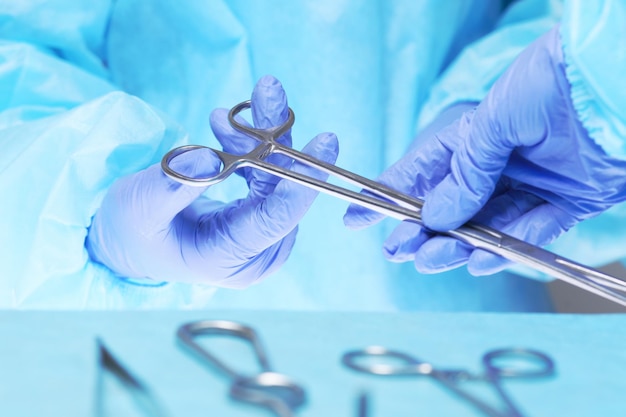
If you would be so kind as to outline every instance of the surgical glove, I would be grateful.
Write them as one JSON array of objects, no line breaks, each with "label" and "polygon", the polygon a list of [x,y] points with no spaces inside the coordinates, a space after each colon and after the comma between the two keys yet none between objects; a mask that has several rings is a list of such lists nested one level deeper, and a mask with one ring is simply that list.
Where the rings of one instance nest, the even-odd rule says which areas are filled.
[{"label": "surgical glove", "polygon": [[[291,182],[248,168],[242,173],[250,187],[247,197],[225,204],[211,200],[201,195],[207,188],[184,186],[166,177],[158,164],[119,180],[110,189],[94,218],[87,237],[87,248],[92,259],[105,265],[120,276],[132,278],[148,278],[152,280],[198,282],[234,288],[245,287],[269,274],[285,262],[295,241],[298,223],[312,203],[317,192]],[[274,77],[266,76],[258,82],[253,92],[251,108],[254,126],[265,129],[283,123],[287,117],[287,98],[281,85]],[[182,154],[171,161],[171,168],[187,176],[205,176],[215,174],[220,167],[220,161],[212,151],[204,149]],[[212,129],[226,152],[242,153],[256,146],[255,140],[237,132],[228,124],[226,109],[218,109],[211,114]],[[330,163],[335,163],[338,147],[336,135],[326,133],[319,135],[305,146],[303,152]],[[328,176],[282,157],[272,158],[274,163],[323,180]],[[291,137],[289,131],[279,139],[281,143],[291,146]]]},{"label": "surgical glove", "polygon": [[[454,239],[433,232],[455,229],[471,219],[538,246],[545,246],[580,221],[590,218],[626,199],[626,162],[609,156],[590,137],[578,119],[572,104],[559,35],[558,26],[527,47],[492,87],[486,97],[477,107],[431,137],[384,172],[379,180],[390,187],[425,200],[422,216],[425,227],[404,222],[395,229],[384,244],[385,256],[392,261],[402,262],[413,259],[417,270],[423,273],[433,273],[448,270],[468,263],[468,271],[474,275],[484,275],[497,272],[510,265],[509,261],[482,250],[476,250]],[[345,224],[352,228],[364,227],[380,220],[382,216],[351,205],[345,217]]]}]

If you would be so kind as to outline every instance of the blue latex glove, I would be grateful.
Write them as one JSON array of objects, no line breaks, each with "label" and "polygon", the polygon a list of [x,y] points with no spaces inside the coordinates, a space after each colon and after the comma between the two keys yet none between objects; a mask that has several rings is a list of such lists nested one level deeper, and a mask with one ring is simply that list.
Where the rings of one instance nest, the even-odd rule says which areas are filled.
[{"label": "blue latex glove", "polygon": [[[149,278],[154,280],[200,282],[235,288],[245,287],[271,273],[286,261],[296,238],[297,224],[304,215],[318,193],[296,184],[250,168],[243,170],[242,174],[247,181],[250,190],[247,197],[227,204],[211,200],[201,195],[207,188],[185,186],[168,179],[157,164],[133,175],[118,180],[110,189],[94,218],[87,239],[87,248],[92,259],[105,265],[121,276],[133,278]],[[258,82],[252,95],[252,114],[255,127],[266,128],[283,123],[287,117],[287,98],[281,85],[274,77],[266,76]],[[211,127],[226,152],[241,153],[254,147],[258,142],[235,131],[228,123],[226,109],[218,109],[211,114]],[[171,161],[172,168],[188,176],[204,176],[213,174],[221,167],[218,159],[210,150],[198,150],[184,154]],[[319,135],[306,145],[303,152],[333,164],[338,152],[337,140],[334,134],[325,133]],[[281,156],[272,156],[273,162],[311,176],[324,180],[327,176]],[[291,147],[291,137],[289,131],[278,140]]]},{"label": "blue latex glove", "polygon": [[[471,219],[536,245],[544,246],[579,222],[593,216],[626,199],[626,162],[608,156],[590,137],[578,119],[572,104],[559,35],[558,26],[538,39],[523,52],[493,86],[487,96],[474,111],[467,112],[458,120],[427,139],[415,150],[409,153],[382,174],[379,180],[390,187],[426,200],[422,212],[424,224],[433,231],[444,231],[456,228]],[[423,273],[433,273],[448,270],[467,263],[469,272],[475,275],[484,275],[496,272],[510,265],[509,261],[482,250],[476,250],[454,239],[436,234],[417,225],[404,222],[393,231],[384,244],[384,253],[388,259],[398,262],[413,260],[417,270]],[[346,226],[353,228],[364,227],[380,220],[382,216],[352,205],[344,218]]]}]

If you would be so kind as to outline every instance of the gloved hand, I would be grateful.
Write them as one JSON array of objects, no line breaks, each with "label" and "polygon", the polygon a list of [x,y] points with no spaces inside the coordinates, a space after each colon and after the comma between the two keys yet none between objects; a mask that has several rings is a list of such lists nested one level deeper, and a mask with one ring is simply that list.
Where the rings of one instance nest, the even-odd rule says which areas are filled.
[{"label": "gloved hand", "polygon": [[[476,250],[454,239],[432,233],[457,228],[470,219],[536,245],[544,246],[579,222],[593,216],[626,199],[626,162],[608,156],[590,137],[578,119],[570,98],[570,86],[565,74],[565,65],[557,26],[527,47],[493,86],[486,97],[474,111],[467,112],[458,120],[429,138],[415,150],[406,155],[381,175],[380,182],[398,190],[425,200],[422,215],[426,228],[404,222],[395,229],[383,245],[387,259],[399,262],[414,260],[416,269],[424,274],[449,270],[468,262],[468,271],[474,275],[486,275],[502,270],[511,263],[483,250]],[[380,220],[382,216],[351,205],[344,219],[345,224],[352,228],[364,227]]]},{"label": "gloved hand", "polygon": [[[318,192],[250,168],[242,171],[250,189],[248,197],[225,204],[211,200],[201,195],[207,189],[182,185],[165,176],[157,164],[142,171],[119,180],[111,187],[94,219],[87,238],[87,249],[92,259],[105,265],[121,276],[133,278],[149,278],[153,280],[199,282],[234,288],[245,287],[271,273],[285,262],[295,241],[298,223],[312,203]],[[253,92],[251,110],[255,127],[266,128],[283,123],[287,117],[287,99],[281,84],[274,77],[266,76],[258,82]],[[228,123],[226,109],[218,109],[211,114],[211,127],[226,152],[242,153],[256,146],[256,140],[235,131]],[[215,173],[220,168],[220,160],[209,150],[202,149],[186,153],[171,161],[172,168],[186,176],[207,176]],[[334,134],[325,133],[319,135],[305,146],[303,152],[330,163],[335,163],[338,151],[337,139]],[[311,176],[324,180],[327,176],[281,156],[272,156],[273,162]],[[292,145],[289,131],[280,138],[281,143]]]}]

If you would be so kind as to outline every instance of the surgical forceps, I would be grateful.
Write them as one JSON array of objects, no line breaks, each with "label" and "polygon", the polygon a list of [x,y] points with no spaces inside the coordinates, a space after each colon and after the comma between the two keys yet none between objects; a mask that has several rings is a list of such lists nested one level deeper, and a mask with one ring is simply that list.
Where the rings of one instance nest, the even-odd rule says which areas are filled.
[{"label": "surgical forceps", "polygon": [[[369,374],[388,376],[429,376],[460,397],[467,401],[487,415],[493,417],[522,417],[521,413],[507,394],[501,384],[501,378],[533,378],[550,376],[554,374],[554,363],[550,357],[539,351],[523,348],[507,348],[488,351],[483,355],[482,360],[484,374],[475,374],[465,370],[457,369],[442,369],[402,352],[391,350],[378,346],[371,346],[364,349],[346,352],[342,357],[342,363],[349,368],[358,372]],[[489,383],[505,405],[505,411],[500,411],[460,386],[463,381],[480,381]],[[514,360],[513,364],[506,366],[506,360]]]},{"label": "surgical forceps", "polygon": [[[232,399],[265,408],[271,411],[278,417],[294,417],[297,409],[305,403],[306,397],[304,389],[284,375],[271,371],[268,359],[256,333],[252,328],[236,322],[221,320],[206,320],[184,324],[178,328],[177,337],[180,342],[200,359],[207,363],[230,379],[231,383],[229,393]],[[235,337],[249,343],[253,349],[261,371],[250,375],[240,373],[230,368],[197,342],[196,338],[204,335],[222,335]]]},{"label": "surgical forceps", "polygon": [[[259,129],[245,126],[236,120],[235,116],[251,106],[251,101],[244,101],[231,108],[228,116],[230,124],[237,130],[257,140],[260,144],[246,155],[235,155],[212,149],[222,162],[221,171],[212,177],[194,178],[182,175],[171,168],[170,163],[174,158],[186,152],[206,147],[198,145],[189,145],[176,148],[168,152],[161,161],[161,166],[164,173],[173,180],[191,186],[208,186],[223,181],[239,168],[252,167],[272,174],[364,207],[402,221],[408,221],[423,225],[421,216],[422,200],[403,194],[381,184],[312,157],[281,144],[276,140],[291,128],[295,119],[293,111],[289,108],[287,121],[282,125],[266,129]],[[476,248],[486,250],[514,262],[522,264],[624,306],[626,306],[626,282],[600,271],[557,255],[551,252],[503,233],[495,229],[472,222],[468,222],[459,228],[442,233],[455,238]],[[314,167],[323,172],[363,189],[373,195],[356,192],[340,186],[313,178],[270,163],[264,160],[270,155],[275,153],[285,155],[303,164]]]}]

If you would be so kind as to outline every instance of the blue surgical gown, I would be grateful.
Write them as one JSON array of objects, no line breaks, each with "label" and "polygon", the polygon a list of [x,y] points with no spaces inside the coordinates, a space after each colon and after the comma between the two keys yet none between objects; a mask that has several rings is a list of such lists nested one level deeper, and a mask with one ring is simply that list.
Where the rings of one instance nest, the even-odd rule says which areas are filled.
[{"label": "blue surgical gown", "polygon": [[[300,147],[320,131],[332,131],[338,134],[341,148],[338,165],[373,178],[402,155],[416,133],[434,119],[437,113],[457,101],[478,100],[522,48],[567,15],[572,33],[590,23],[584,13],[563,13],[561,2],[532,0],[513,3],[481,0],[367,1],[350,0],[249,2],[245,1],[120,1],[0,1],[0,183],[1,203],[0,308],[263,308],[397,311],[401,310],[538,311],[550,309],[545,287],[539,282],[505,273],[476,279],[462,269],[432,276],[417,274],[411,264],[388,264],[380,253],[383,239],[395,223],[391,220],[363,231],[349,231],[341,224],[346,203],[321,195],[302,222],[293,254],[280,271],[259,284],[242,291],[216,289],[208,285],[130,281],[113,275],[106,267],[91,262],[83,245],[88,227],[108,187],[118,178],[156,163],[169,148],[186,143],[216,146],[207,118],[214,107],[229,107],[248,97],[257,79],[269,73],[282,81],[298,120],[293,130],[294,147]],[[587,118],[590,127],[609,119],[618,132],[626,119],[623,113],[601,113],[615,103],[593,95],[581,101],[580,108],[599,108]],[[243,196],[245,185],[233,179],[209,189],[211,198],[226,200]],[[587,50],[587,56],[573,46],[582,41],[574,36],[569,48],[584,62],[595,64],[600,59],[617,59]],[[604,82],[606,74],[579,71],[572,75],[582,84],[593,76]],[[602,30],[619,30],[618,20],[611,19]],[[596,8],[608,7],[621,11],[623,6],[606,1]]]}]

